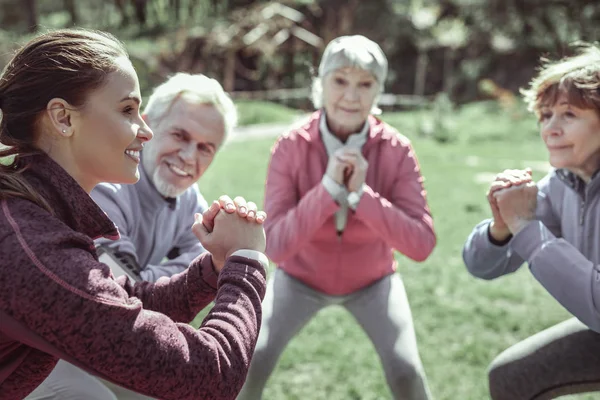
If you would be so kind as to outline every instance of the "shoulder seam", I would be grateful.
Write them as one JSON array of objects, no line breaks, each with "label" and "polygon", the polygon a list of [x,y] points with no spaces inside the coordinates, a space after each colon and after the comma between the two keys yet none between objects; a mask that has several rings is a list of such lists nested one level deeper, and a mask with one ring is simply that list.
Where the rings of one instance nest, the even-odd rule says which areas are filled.
[{"label": "shoulder seam", "polygon": [[[114,305],[122,307],[132,307],[125,303],[113,302],[97,297],[92,296],[68,284],[51,271],[47,269],[41,261],[37,257],[28,245],[23,236],[17,223],[10,213],[6,199],[2,199],[2,206],[3,212],[12,228],[22,249],[27,255],[31,261],[43,274],[47,276],[53,281],[65,289],[75,294],[91,301],[103,303],[107,305]],[[138,308],[137,304],[134,308]]]}]

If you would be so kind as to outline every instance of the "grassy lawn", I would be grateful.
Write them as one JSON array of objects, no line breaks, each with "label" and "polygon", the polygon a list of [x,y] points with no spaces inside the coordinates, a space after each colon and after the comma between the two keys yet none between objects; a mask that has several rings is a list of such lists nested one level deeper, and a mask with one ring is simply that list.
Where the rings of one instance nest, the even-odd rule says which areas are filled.
[{"label": "grassy lawn", "polygon": [[242,126],[255,124],[272,123],[284,123],[291,122],[302,113],[301,112],[285,106],[270,102],[243,100],[236,100],[235,104],[238,111],[239,119],[239,125]]},{"label": "grassy lawn", "polygon": [[[512,275],[490,282],[478,280],[468,274],[462,262],[461,251],[465,239],[475,224],[489,215],[484,193],[493,174],[505,168],[522,168],[530,164],[534,169],[534,179],[544,176],[546,152],[535,135],[535,122],[530,120],[514,121],[499,113],[477,112],[477,106],[462,110],[456,114],[453,131],[462,134],[457,140],[443,144],[414,134],[420,117],[414,113],[390,114],[385,118],[412,139],[423,171],[438,238],[437,248],[427,261],[419,264],[398,255],[400,263],[399,270],[408,292],[416,327],[420,351],[434,397],[449,400],[476,400],[487,399],[486,367],[493,358],[504,349],[536,332],[566,319],[569,315],[546,293],[525,268]],[[374,348],[350,315],[341,308],[332,307],[320,313],[288,346],[267,386],[264,399],[270,400],[293,399],[364,400],[389,399],[390,395]],[[225,193],[231,196],[239,194],[262,204],[264,181],[272,139],[229,144],[225,147],[200,183],[201,190],[209,200]],[[593,396],[578,396],[578,400],[597,398]],[[200,323],[203,314],[195,320],[195,325]]]}]

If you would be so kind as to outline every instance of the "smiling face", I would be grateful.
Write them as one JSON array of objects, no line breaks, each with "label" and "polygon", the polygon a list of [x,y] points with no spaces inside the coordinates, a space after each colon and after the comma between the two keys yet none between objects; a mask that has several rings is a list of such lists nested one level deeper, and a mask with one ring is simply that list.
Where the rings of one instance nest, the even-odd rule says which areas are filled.
[{"label": "smiling face", "polygon": [[592,108],[579,108],[570,103],[565,93],[559,95],[554,104],[542,104],[539,109],[540,130],[541,136],[549,152],[549,163],[556,168],[566,168],[587,181],[600,168],[600,118],[597,110]]},{"label": "smiling face", "polygon": [[349,67],[334,70],[323,78],[323,105],[326,113],[328,125],[334,134],[344,137],[348,135],[359,131],[363,126],[373,106],[376,97],[379,91],[379,86],[374,76],[365,70]]},{"label": "smiling face", "polygon": [[152,133],[141,117],[139,111],[141,98],[138,80],[134,68],[125,56],[116,60],[117,70],[107,75],[106,83],[89,93],[82,108],[73,112],[71,118],[73,133],[70,150],[76,171],[72,174],[86,190],[100,182],[135,183],[139,178],[138,166],[140,161],[140,151],[144,143],[152,138]]},{"label": "smiling face", "polygon": [[154,140],[147,145],[142,154],[142,160],[144,168],[152,180],[157,190],[165,197],[177,197],[198,181],[211,163],[225,136],[225,127],[222,115],[214,106],[207,104],[193,104],[180,97],[175,100],[165,115],[155,121],[149,121],[156,135]]}]

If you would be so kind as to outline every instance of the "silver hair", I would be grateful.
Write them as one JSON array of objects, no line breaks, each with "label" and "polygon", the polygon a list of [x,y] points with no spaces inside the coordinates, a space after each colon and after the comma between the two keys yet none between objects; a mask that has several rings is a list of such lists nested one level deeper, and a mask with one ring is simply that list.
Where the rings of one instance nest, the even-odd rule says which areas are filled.
[{"label": "silver hair", "polygon": [[[318,71],[318,76],[313,79],[311,90],[311,97],[314,107],[318,109],[323,106],[323,94],[322,79],[328,74],[338,69],[349,67],[359,68],[372,74],[376,80],[379,86],[379,94],[382,93],[388,70],[388,60],[378,44],[361,35],[353,35],[351,36],[341,36],[331,41],[327,46],[323,54]],[[382,111],[377,107],[378,95],[373,106],[372,113],[377,114]]]},{"label": "silver hair", "polygon": [[177,73],[171,77],[164,83],[156,87],[149,99],[144,111],[150,121],[156,121],[165,116],[176,99],[181,98],[192,104],[209,104],[215,107],[223,117],[226,137],[237,124],[238,116],[236,108],[233,102],[219,83],[219,82],[202,74]]}]

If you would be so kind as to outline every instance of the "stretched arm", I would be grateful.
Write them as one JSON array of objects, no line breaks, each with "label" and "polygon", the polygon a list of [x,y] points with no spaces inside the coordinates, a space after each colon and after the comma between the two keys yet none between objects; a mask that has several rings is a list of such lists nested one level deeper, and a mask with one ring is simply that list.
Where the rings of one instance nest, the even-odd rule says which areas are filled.
[{"label": "stretched arm", "polygon": [[[469,272],[476,277],[484,279],[493,279],[514,272],[524,263],[525,259],[514,248],[514,238],[510,236],[501,242],[497,242],[490,234],[490,224],[493,219],[486,219],[477,225],[470,234],[463,248],[463,259]],[[556,236],[560,236],[560,222],[553,211],[549,196],[550,186],[550,174],[537,184],[538,190],[535,218],[543,223]]]},{"label": "stretched arm", "polygon": [[[95,260],[89,251],[89,244],[47,220],[44,231],[34,236],[16,231],[14,237],[1,243],[2,247],[22,249],[14,256],[23,279],[6,269],[0,271],[0,310],[4,314],[1,330],[12,327],[9,336],[44,352],[64,359],[96,375],[149,396],[167,399],[234,399],[243,384],[256,341],[261,318],[261,303],[265,290],[265,267],[257,261],[234,255],[229,257],[218,278],[216,304],[197,331],[187,324],[177,323],[165,315],[145,309],[137,298],[132,297],[111,278],[108,268]],[[156,285],[144,283],[129,290],[146,300],[153,297],[171,304],[189,303],[188,310],[198,309],[195,293],[202,273],[197,267],[178,275],[175,280]]]},{"label": "stretched arm", "polygon": [[415,154],[410,143],[405,143],[404,146],[397,146],[389,156],[401,160],[395,171],[385,171],[396,176],[393,191],[390,198],[386,199],[367,185],[362,186],[364,191],[356,209],[356,217],[363,221],[372,231],[383,239],[393,248],[412,259],[418,261],[424,261],[431,253],[436,243],[432,218],[426,200],[426,193],[423,185],[423,181]]},{"label": "stretched arm", "polygon": [[267,239],[266,254],[276,263],[282,262],[296,254],[305,244],[311,240],[315,232],[340,208],[321,182],[306,193],[303,197],[299,198],[297,191],[295,175],[297,168],[290,160],[294,160],[295,143],[289,139],[283,138],[278,141],[273,150],[268,172],[265,188],[265,210],[269,218],[265,221],[265,228]]},{"label": "stretched arm", "polygon": [[195,318],[197,314],[214,300],[217,293],[217,287],[218,274],[215,272],[210,253],[204,252],[190,263],[189,267],[184,271],[169,278],[161,278],[156,283],[144,282],[139,282],[133,285],[131,281],[123,278],[118,278],[117,282],[126,290],[129,296],[136,297],[141,300],[144,308],[162,313],[177,322],[189,323]]},{"label": "stretched arm", "polygon": [[478,224],[470,234],[463,248],[463,259],[468,271],[473,275],[479,278],[490,280],[515,271],[522,265],[524,261],[522,257],[518,254],[506,243],[495,242],[489,235],[489,227],[492,219],[486,219]]}]

